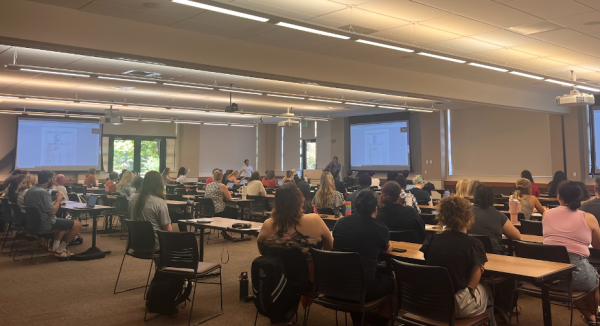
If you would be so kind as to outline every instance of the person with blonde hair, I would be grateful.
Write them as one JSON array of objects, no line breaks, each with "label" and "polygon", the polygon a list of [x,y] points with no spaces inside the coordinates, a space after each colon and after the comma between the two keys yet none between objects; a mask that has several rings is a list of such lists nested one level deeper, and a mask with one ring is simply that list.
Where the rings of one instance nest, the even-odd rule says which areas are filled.
[{"label": "person with blonde hair", "polygon": [[133,182],[135,177],[134,173],[130,171],[124,171],[120,181],[119,182],[116,186],[116,189],[119,194],[128,198],[132,195],[131,192],[133,186],[132,185]]},{"label": "person with blonde hair", "polygon": [[478,180],[470,180],[472,181],[468,181],[467,194],[468,195],[464,196],[472,199],[474,196],[476,188],[481,185],[483,184]]},{"label": "person with blonde hair", "polygon": [[343,195],[335,189],[335,185],[334,181],[333,176],[330,172],[323,172],[321,176],[319,189],[316,193],[313,199],[312,203],[316,206],[318,210],[325,209],[332,210],[335,215],[338,216],[344,215],[343,214],[345,203]]},{"label": "person with blonde hair", "polygon": [[171,168],[166,166],[161,175],[161,177],[164,185],[165,185],[170,181],[172,181],[171,177],[170,179]]},{"label": "person with blonde hair", "polygon": [[17,189],[18,196],[17,199],[17,203],[21,209],[22,212],[25,213],[24,202],[25,195],[29,189],[35,186],[38,182],[38,176],[35,174],[28,174],[19,185]]},{"label": "person with blonde hair", "polygon": [[455,195],[458,197],[464,197],[462,198],[469,196],[468,188],[469,186],[469,180],[465,179],[461,179],[463,180],[459,180],[456,185],[456,191]]},{"label": "person with blonde hair", "polygon": [[[225,203],[225,201],[232,201],[232,193],[221,181],[223,177],[223,170],[218,169],[213,172],[213,182],[207,185],[205,189],[205,197],[212,199],[215,209],[215,216],[233,218],[238,218],[238,212],[236,207],[228,206]],[[224,230],[222,234],[227,234]]]},{"label": "person with blonde hair", "polygon": [[233,170],[227,177],[227,181],[233,183],[235,187],[236,186],[239,185],[240,181],[238,179],[239,173],[237,170]]},{"label": "person with blonde hair", "polygon": [[53,188],[55,190],[63,194],[65,200],[69,199],[68,198],[68,193],[66,188],[64,185],[66,181],[66,178],[64,174],[58,174],[56,177],[55,184]]},{"label": "person with blonde hair", "polygon": [[526,220],[530,220],[534,208],[541,214],[543,215],[545,210],[537,197],[531,195],[531,183],[528,179],[524,178],[519,178],[516,183],[516,190],[510,198],[519,201],[521,205],[521,212],[523,213]]},{"label": "person with blonde hair", "polygon": [[292,170],[287,170],[286,173],[285,177],[282,180],[282,184],[284,184],[289,181],[293,181],[294,177],[294,171]]},{"label": "person with blonde hair", "polygon": [[433,208],[433,203],[430,195],[427,191],[423,190],[426,182],[422,175],[416,175],[413,180],[414,187],[408,191],[414,196],[416,200],[419,205],[428,205]]}]

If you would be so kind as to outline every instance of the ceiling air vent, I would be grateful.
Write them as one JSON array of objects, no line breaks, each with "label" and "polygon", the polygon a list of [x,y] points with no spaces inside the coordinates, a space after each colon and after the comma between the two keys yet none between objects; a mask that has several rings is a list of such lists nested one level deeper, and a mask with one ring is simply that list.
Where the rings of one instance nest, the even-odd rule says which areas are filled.
[{"label": "ceiling air vent", "polygon": [[354,32],[356,33],[368,35],[378,32],[377,30],[372,29],[356,25],[350,24],[342,26],[337,28],[346,31]]},{"label": "ceiling air vent", "polygon": [[561,29],[565,27],[548,21],[543,21],[537,23],[526,25],[517,26],[508,28],[509,30],[514,31],[520,34],[526,35],[530,35],[545,32]]},{"label": "ceiling air vent", "polygon": [[146,78],[160,79],[161,77],[161,73],[143,71],[135,70],[130,70],[123,73],[124,75],[137,77]]}]

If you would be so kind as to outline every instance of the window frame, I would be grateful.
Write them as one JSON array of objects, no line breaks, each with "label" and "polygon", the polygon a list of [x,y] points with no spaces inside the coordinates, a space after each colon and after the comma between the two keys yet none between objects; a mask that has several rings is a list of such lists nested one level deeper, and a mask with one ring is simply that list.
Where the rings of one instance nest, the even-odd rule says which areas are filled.
[{"label": "window frame", "polygon": [[133,172],[140,173],[141,167],[141,141],[153,141],[160,140],[159,155],[159,169],[161,173],[166,167],[167,149],[167,139],[176,137],[154,136],[142,136],[120,135],[108,135],[109,139],[108,168],[108,172],[113,171],[114,147],[114,140],[134,140],[134,170]]}]

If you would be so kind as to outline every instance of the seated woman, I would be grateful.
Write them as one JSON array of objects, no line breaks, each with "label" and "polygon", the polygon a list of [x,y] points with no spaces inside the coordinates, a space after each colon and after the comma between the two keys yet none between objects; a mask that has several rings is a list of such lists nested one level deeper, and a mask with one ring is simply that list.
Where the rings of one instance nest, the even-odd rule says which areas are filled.
[{"label": "seated woman", "polygon": [[456,185],[456,190],[455,195],[458,197],[464,197],[462,198],[469,196],[468,190],[469,184],[469,180],[465,179],[461,179],[463,180],[459,180]]},{"label": "seated woman", "polygon": [[116,187],[117,183],[116,180],[117,180],[119,176],[117,172],[113,171],[109,173],[108,180],[105,185],[105,191],[108,192],[116,192]]},{"label": "seated woman", "polygon": [[521,240],[521,235],[519,231],[505,215],[493,207],[495,197],[493,191],[489,186],[481,185],[475,190],[474,203],[471,209],[474,216],[474,223],[468,231],[469,234],[485,235],[490,238],[494,254],[501,254],[503,250],[502,239],[503,233],[508,239]]},{"label": "seated woman", "polygon": [[231,169],[227,169],[225,173],[223,175],[222,180],[221,180],[224,185],[225,185],[229,182],[227,182],[227,177],[234,171]]},{"label": "seated woman", "polygon": [[396,181],[386,181],[378,200],[380,208],[377,213],[376,219],[386,225],[390,231],[412,231],[416,243],[423,243],[426,237],[425,228],[425,224],[416,211],[412,207],[404,205],[404,198],[401,198],[401,187]]},{"label": "seated woman", "polygon": [[265,221],[257,238],[258,249],[261,254],[267,254],[270,248],[284,247],[287,248],[299,248],[304,254],[307,259],[311,262],[310,248],[330,250],[333,248],[333,237],[323,220],[318,214],[305,214],[303,209],[304,203],[304,197],[300,191],[294,183],[286,183],[278,189],[275,195],[274,207],[270,218]]},{"label": "seated woman", "polygon": [[119,182],[116,186],[116,189],[119,194],[120,195],[128,198],[132,196],[131,190],[132,188],[132,183],[135,177],[134,173],[130,171],[127,171],[123,172],[122,176]]},{"label": "seated woman", "polygon": [[33,187],[38,184],[38,176],[35,174],[28,174],[24,179],[19,185],[17,189],[18,196],[17,197],[17,203],[19,206],[22,212],[25,213],[24,202],[25,195],[29,189]]},{"label": "seated woman", "polygon": [[171,181],[173,180],[170,178],[171,168],[167,167],[163,170],[161,177],[162,177],[163,184],[165,185]]},{"label": "seated woman", "polygon": [[567,180],[567,176],[566,176],[565,172],[559,170],[554,173],[552,181],[551,181],[547,184],[548,196],[552,198],[556,198],[557,194],[557,190],[560,183]]},{"label": "seated woman", "polygon": [[379,187],[381,182],[380,179],[375,177],[375,172],[372,171],[368,172],[368,173],[372,180],[371,181],[371,187]]},{"label": "seated woman", "polygon": [[[343,182],[339,180],[339,172],[336,168],[333,172],[330,173],[332,174],[334,181],[336,190],[344,195],[345,198],[348,194]],[[299,177],[295,176],[296,179]],[[295,180],[296,184],[298,181]]]},{"label": "seated woman", "polygon": [[340,216],[344,215],[345,207],[345,203],[343,195],[339,191],[335,190],[334,180],[332,174],[328,172],[323,172],[320,181],[320,187],[313,198],[312,202],[319,210],[323,209],[332,210],[336,216]]},{"label": "seated woman", "polygon": [[472,180],[470,181],[469,181],[467,189],[467,196],[465,196],[466,198],[473,199],[474,197],[475,189],[481,185],[483,184],[478,180]]},{"label": "seated woman", "polygon": [[588,201],[592,198],[591,197],[588,190],[586,184],[580,181],[576,183],[577,184],[581,190],[581,202],[583,205],[583,203]]},{"label": "seated woman", "polygon": [[8,198],[9,202],[12,203],[17,203],[18,195],[17,189],[26,176],[25,174],[22,174],[10,179],[5,191],[5,198]]},{"label": "seated woman", "polygon": [[[438,217],[439,225],[443,232],[429,236],[425,241],[420,250],[424,253],[425,263],[430,266],[440,266],[447,269],[455,294],[455,318],[461,318],[473,317],[485,313],[490,299],[491,292],[484,284],[479,283],[484,270],[484,265],[487,261],[486,253],[482,243],[477,239],[466,234],[474,221],[469,200],[453,195],[440,201],[438,211]],[[487,311],[491,326],[496,325],[492,308]]]},{"label": "seated woman", "polygon": [[532,195],[536,197],[540,197],[540,191],[537,185],[534,183],[532,175],[530,171],[528,170],[523,170],[521,173],[521,178],[523,178],[528,179],[531,183],[531,195]]},{"label": "seated woman", "polygon": [[[591,292],[588,296],[574,302],[575,307],[582,313],[589,325],[595,325],[598,305],[598,276],[594,268],[590,264],[588,260],[590,253],[589,249],[590,243],[593,249],[600,249],[600,228],[597,220],[593,215],[579,210],[580,206],[581,190],[575,181],[567,181],[560,184],[557,190],[557,196],[560,206],[547,211],[543,218],[543,225],[544,245],[557,245],[566,247],[571,263],[578,268],[572,274],[572,291]],[[558,286],[564,290],[564,283]]]},{"label": "seated woman", "polygon": [[282,180],[282,184],[284,184],[289,181],[293,181],[294,172],[291,170],[287,170],[286,173],[285,177]]},{"label": "seated woman", "polygon": [[262,183],[264,187],[272,189],[279,187],[279,185],[276,178],[275,177],[275,173],[273,169],[270,169],[266,171],[266,176],[262,179]]},{"label": "seated woman", "polygon": [[521,207],[521,212],[523,213],[526,220],[530,220],[534,207],[540,214],[544,214],[545,209],[541,204],[537,197],[531,196],[531,182],[524,178],[519,178],[516,183],[516,189],[511,198],[519,200]]},{"label": "seated woman", "polygon": [[58,174],[56,177],[55,184],[53,188],[53,189],[58,191],[58,192],[62,193],[63,197],[64,200],[68,200],[68,193],[66,188],[64,185],[66,181],[66,178],[64,174]]},{"label": "seated woman", "polygon": [[433,203],[430,195],[427,191],[423,190],[425,183],[425,179],[420,175],[416,175],[413,180],[414,187],[408,191],[414,196],[416,200],[419,205],[427,205],[433,208]]},{"label": "seated woman", "polygon": [[96,170],[94,168],[90,168],[83,184],[89,188],[93,187],[97,187],[97,181],[95,177]]},{"label": "seated woman", "polygon": [[214,168],[211,173],[211,176],[206,179],[206,181],[205,185],[207,185],[213,182],[214,181],[212,175],[217,170],[221,170],[218,168]]},{"label": "seated woman", "polygon": [[137,194],[141,189],[141,187],[143,183],[143,178],[138,176],[136,176],[133,181],[132,184],[132,186],[130,190],[130,195],[133,196]]},{"label": "seated woman", "polygon": [[178,173],[176,180],[176,182],[181,183],[185,183],[187,180],[186,173],[187,175],[187,169],[183,166],[179,168]]},{"label": "seated woman", "polygon": [[233,170],[227,177],[227,181],[228,183],[232,183],[235,185],[233,186],[238,186],[240,182],[240,180],[238,180],[239,173],[237,170]]},{"label": "seated woman", "polygon": [[237,207],[227,206],[224,201],[232,201],[232,194],[226,186],[219,181],[223,179],[223,172],[220,170],[216,170],[213,174],[213,182],[206,186],[205,191],[205,197],[212,198],[215,209],[215,216],[231,218],[237,219],[238,215]]},{"label": "seated woman", "polygon": [[248,182],[247,187],[247,194],[253,196],[266,196],[266,191],[261,181],[260,180],[260,174],[258,171],[254,171],[251,176]]}]

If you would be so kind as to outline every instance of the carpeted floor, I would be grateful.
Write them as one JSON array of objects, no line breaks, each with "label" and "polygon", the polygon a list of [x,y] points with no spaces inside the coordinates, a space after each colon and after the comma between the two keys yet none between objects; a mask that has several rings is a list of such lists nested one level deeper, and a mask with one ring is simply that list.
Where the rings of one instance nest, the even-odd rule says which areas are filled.
[{"label": "carpeted floor", "polygon": [[[6,254],[0,255],[0,325],[54,325],[58,326],[107,325],[187,325],[189,306],[181,310],[176,317],[161,316],[146,323],[143,322],[144,310],[143,289],[115,295],[113,290],[126,242],[116,237],[98,236],[98,246],[104,250],[111,250],[112,254],[103,259],[82,262],[76,261],[59,262],[48,258],[38,258],[39,264],[30,265],[28,260],[13,262]],[[241,272],[250,270],[251,261],[258,256],[255,237],[250,241],[224,244],[223,240],[212,237],[209,244],[205,246],[205,261],[212,262],[226,261],[228,252],[230,261],[223,265],[223,288],[224,314],[203,325],[253,325],[256,310],[253,304],[239,301],[239,288],[238,277]],[[218,311],[219,303],[218,285],[198,285],[193,320],[198,321]],[[121,288],[144,284],[150,263],[127,257],[120,283]],[[520,325],[542,325],[541,300],[522,296],[518,303],[521,308]],[[335,325],[334,312],[315,305],[311,309],[309,325]],[[553,325],[569,325],[569,313],[566,308],[553,306]],[[85,244],[71,247],[72,252],[84,251],[91,244],[91,228],[82,232]],[[583,325],[579,313],[575,312],[574,325]],[[268,319],[259,316],[258,325],[270,325]],[[341,312],[338,316],[344,321]]]}]

